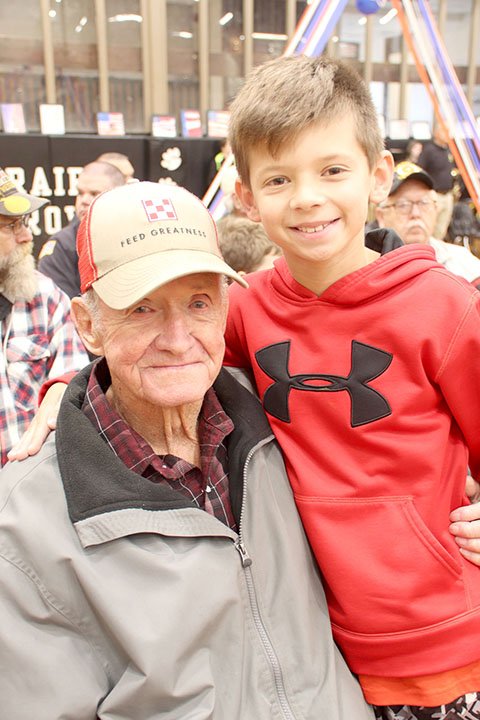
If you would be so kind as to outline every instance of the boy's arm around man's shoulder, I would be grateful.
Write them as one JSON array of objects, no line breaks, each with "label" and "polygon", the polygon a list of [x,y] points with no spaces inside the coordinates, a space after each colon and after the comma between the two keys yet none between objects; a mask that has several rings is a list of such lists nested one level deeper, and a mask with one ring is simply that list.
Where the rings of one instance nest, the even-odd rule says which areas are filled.
[{"label": "boy's arm around man's shoulder", "polygon": [[225,341],[226,347],[224,361],[224,365],[231,367],[244,368],[248,369],[252,367],[249,357],[247,340],[244,327],[242,315],[242,303],[247,300],[248,289],[242,288],[235,283],[229,286],[229,309],[225,333]]}]

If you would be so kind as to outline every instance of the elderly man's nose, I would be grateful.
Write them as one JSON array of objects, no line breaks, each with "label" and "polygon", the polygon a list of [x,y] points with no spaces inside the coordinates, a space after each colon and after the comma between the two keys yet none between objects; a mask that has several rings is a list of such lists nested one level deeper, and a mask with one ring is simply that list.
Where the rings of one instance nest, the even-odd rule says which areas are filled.
[{"label": "elderly man's nose", "polygon": [[157,344],[162,347],[173,352],[182,352],[187,349],[191,344],[192,340],[188,322],[182,315],[176,315],[163,319],[160,324],[156,338]]}]

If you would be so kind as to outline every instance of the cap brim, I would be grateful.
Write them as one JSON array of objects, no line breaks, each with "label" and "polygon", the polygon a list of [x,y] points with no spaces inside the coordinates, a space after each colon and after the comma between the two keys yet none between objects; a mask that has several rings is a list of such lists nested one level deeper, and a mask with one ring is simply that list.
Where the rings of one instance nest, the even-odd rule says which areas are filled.
[{"label": "cap brim", "polygon": [[17,217],[34,212],[50,202],[48,199],[40,198],[35,196],[22,193],[9,195],[0,201],[0,214],[13,217]]},{"label": "cap brim", "polygon": [[433,181],[428,174],[421,172],[414,172],[407,176],[403,178],[399,178],[392,183],[392,186],[389,194],[393,194],[395,192],[406,182],[410,180],[416,180],[426,185],[429,189],[433,189]]},{"label": "cap brim", "polygon": [[222,258],[207,252],[192,250],[168,250],[153,254],[138,258],[116,268],[91,284],[103,302],[113,309],[124,309],[139,301],[157,288],[181,277],[198,273],[212,273],[226,275],[247,289],[248,284],[243,277],[233,270]]}]

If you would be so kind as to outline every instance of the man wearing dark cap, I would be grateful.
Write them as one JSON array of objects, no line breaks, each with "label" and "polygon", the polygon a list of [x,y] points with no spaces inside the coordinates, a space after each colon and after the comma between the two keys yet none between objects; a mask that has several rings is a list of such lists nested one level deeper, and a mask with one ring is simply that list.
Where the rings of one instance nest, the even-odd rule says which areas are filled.
[{"label": "man wearing dark cap", "polygon": [[477,285],[480,283],[480,260],[466,248],[437,239],[433,234],[437,215],[438,196],[435,190],[432,178],[420,166],[405,160],[395,167],[394,177],[389,197],[376,207],[376,216],[379,227],[394,229],[405,244],[418,243],[431,245],[434,249],[437,261],[454,273]]},{"label": "man wearing dark cap", "polygon": [[1,346],[0,385],[0,421],[1,465],[5,465],[7,453],[32,420],[37,404],[37,393],[44,381],[57,375],[59,370],[72,370],[81,368],[88,359],[70,318],[69,300],[50,280],[35,270],[32,252],[33,244],[28,224],[31,213],[43,206],[47,201],[30,195],[17,187],[0,167],[0,324]]},{"label": "man wearing dark cap", "polygon": [[57,429],[37,456],[7,466],[0,486],[0,694],[3,716],[14,719],[137,720],[367,720],[373,716],[333,642],[323,589],[297,513],[281,455],[258,399],[222,368],[228,299],[225,276],[244,286],[246,282],[222,260],[212,217],[201,201],[180,187],[140,182],[113,189],[94,200],[79,228],[78,244],[82,297],[71,300],[77,326],[88,349],[102,358],[79,373],[67,389],[61,405]]}]

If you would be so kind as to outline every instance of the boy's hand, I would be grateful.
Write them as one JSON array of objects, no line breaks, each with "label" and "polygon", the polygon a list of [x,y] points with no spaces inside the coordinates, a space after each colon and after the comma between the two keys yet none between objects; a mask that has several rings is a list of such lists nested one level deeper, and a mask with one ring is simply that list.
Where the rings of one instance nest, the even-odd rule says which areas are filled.
[{"label": "boy's hand", "polygon": [[460,553],[467,559],[474,564],[480,566],[480,501],[480,485],[471,476],[467,476],[466,492],[472,504],[458,508],[450,514],[451,525],[449,529],[459,547]]},{"label": "boy's hand", "polygon": [[38,453],[51,431],[55,429],[61,400],[66,389],[67,385],[62,382],[57,382],[49,388],[34,418],[26,431],[18,442],[10,451],[7,456],[9,461],[18,460],[22,460],[30,455],[34,455]]}]

